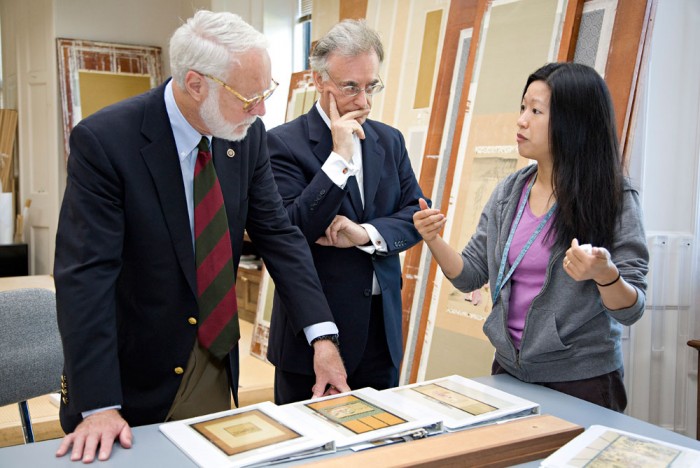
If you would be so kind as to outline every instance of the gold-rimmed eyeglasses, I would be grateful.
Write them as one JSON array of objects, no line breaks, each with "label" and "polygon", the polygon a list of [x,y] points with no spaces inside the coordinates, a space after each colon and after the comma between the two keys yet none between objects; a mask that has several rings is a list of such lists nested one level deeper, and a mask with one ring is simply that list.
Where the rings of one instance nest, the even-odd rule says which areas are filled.
[{"label": "gold-rimmed eyeglasses", "polygon": [[357,96],[360,92],[364,91],[367,96],[372,96],[380,93],[385,87],[380,77],[376,78],[379,80],[376,82],[371,84],[364,88],[362,88],[356,85],[341,85],[336,82],[329,74],[327,74],[328,78],[332,81],[342,94],[346,96],[351,97]]},{"label": "gold-rimmed eyeglasses", "polygon": [[270,97],[278,86],[280,84],[273,79],[270,87],[262,93],[257,95],[252,98],[246,98],[223,81],[215,77],[208,74],[203,74],[201,75],[216,82],[243,103],[243,109],[245,112],[249,112],[262,102]]}]

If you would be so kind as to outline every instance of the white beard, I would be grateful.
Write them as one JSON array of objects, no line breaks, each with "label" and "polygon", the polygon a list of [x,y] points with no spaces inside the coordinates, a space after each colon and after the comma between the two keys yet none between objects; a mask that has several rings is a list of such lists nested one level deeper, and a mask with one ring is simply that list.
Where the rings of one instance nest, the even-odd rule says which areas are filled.
[{"label": "white beard", "polygon": [[220,110],[219,101],[219,88],[210,89],[208,96],[202,104],[200,108],[200,117],[206,126],[214,137],[231,141],[240,141],[245,137],[249,128],[256,120],[258,116],[254,116],[237,125],[233,125],[226,121]]}]

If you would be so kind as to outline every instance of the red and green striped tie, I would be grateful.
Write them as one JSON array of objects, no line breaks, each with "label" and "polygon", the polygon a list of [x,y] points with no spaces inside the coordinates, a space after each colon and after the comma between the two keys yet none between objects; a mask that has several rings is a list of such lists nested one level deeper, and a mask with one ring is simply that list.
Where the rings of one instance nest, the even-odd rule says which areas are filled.
[{"label": "red and green striped tie", "polygon": [[237,307],[231,243],[223,197],[213,162],[208,140],[205,136],[199,143],[194,175],[194,207],[195,251],[197,274],[198,301],[200,316],[198,332],[198,339],[201,345],[206,348],[217,358],[221,359],[227,355],[240,336],[237,314]]}]

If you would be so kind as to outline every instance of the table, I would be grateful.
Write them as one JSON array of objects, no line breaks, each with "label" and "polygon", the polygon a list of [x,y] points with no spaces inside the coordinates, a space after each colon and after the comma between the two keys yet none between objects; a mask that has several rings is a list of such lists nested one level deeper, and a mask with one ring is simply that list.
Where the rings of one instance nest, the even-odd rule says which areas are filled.
[{"label": "table", "polygon": [[50,275],[34,275],[30,276],[0,277],[0,291],[4,291],[9,290],[25,288],[40,288],[54,290],[55,292],[55,287],[53,277]]},{"label": "table", "polygon": [[[598,406],[540,386],[524,383],[507,375],[498,375],[473,379],[482,383],[539,403],[543,414],[549,414],[585,427],[595,424],[600,424],[668,442],[700,450],[700,442],[654,425]],[[134,439],[133,448],[126,450],[116,445],[110,460],[103,462],[94,462],[101,467],[123,467],[134,468],[160,466],[175,467],[196,467],[192,462],[164,436],[158,430],[158,424],[133,428]],[[56,459],[54,454],[60,444],[60,440],[50,440],[29,445],[17,446],[0,449],[0,466],[4,468],[33,466],[52,467],[77,467],[82,465],[71,462],[67,456]],[[320,458],[313,458],[293,463],[285,464],[277,466],[293,466],[320,460]],[[333,457],[352,456],[347,451],[328,456]],[[521,466],[533,467],[538,466],[539,462],[532,462]],[[382,448],[372,449],[380,452]]]}]

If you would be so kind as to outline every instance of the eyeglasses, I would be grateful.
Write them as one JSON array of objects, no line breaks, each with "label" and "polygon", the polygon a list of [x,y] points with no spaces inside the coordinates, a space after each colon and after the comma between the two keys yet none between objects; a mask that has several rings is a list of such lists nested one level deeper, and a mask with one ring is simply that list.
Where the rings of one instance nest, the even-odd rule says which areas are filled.
[{"label": "eyeglasses", "polygon": [[279,84],[279,83],[272,79],[272,85],[262,93],[255,96],[249,99],[245,97],[221,80],[208,74],[201,74],[204,76],[216,82],[232,94],[243,103],[243,109],[246,113],[250,111],[262,102],[271,96]]},{"label": "eyeglasses", "polygon": [[342,94],[346,96],[351,97],[357,96],[360,92],[364,91],[367,96],[372,96],[381,92],[385,87],[380,77],[378,77],[378,82],[370,85],[364,88],[362,88],[356,85],[348,85],[342,86],[337,83],[329,74],[327,74],[328,78],[333,82]]}]

